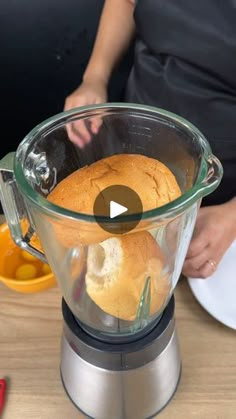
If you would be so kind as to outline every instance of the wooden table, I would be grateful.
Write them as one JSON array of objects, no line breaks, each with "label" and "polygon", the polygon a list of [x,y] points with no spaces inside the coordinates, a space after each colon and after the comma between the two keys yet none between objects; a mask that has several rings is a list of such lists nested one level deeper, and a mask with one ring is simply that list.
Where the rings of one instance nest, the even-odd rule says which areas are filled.
[{"label": "wooden table", "polygon": [[[60,338],[62,329],[61,296],[57,288],[39,294],[31,295],[19,294],[9,290],[0,283],[0,378],[6,377],[8,381],[7,401],[2,419],[82,419],[83,417],[68,399],[62,387],[59,374],[60,344]],[[181,345],[183,364],[182,378],[177,393],[169,406],[159,415],[160,419],[189,419],[193,418],[202,419],[236,419],[236,333],[220,324],[208,315],[196,302],[185,280],[181,280],[176,291],[176,318]]]}]

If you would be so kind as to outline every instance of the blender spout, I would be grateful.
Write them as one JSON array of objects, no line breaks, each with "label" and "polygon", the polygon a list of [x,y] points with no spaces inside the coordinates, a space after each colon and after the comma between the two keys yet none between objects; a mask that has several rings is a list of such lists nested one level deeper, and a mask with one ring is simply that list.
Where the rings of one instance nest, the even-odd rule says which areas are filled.
[{"label": "blender spout", "polygon": [[206,174],[201,184],[202,195],[203,197],[213,192],[218,186],[220,184],[223,173],[223,168],[221,163],[218,159],[217,157],[212,154],[211,154],[207,156],[206,165]]},{"label": "blender spout", "polygon": [[30,240],[35,232],[22,196],[17,187],[14,174],[14,165],[15,153],[11,152],[4,157],[0,162],[0,198],[2,206],[10,231],[12,239],[18,246],[27,251],[44,262],[47,262],[45,255],[36,248],[30,244]]}]

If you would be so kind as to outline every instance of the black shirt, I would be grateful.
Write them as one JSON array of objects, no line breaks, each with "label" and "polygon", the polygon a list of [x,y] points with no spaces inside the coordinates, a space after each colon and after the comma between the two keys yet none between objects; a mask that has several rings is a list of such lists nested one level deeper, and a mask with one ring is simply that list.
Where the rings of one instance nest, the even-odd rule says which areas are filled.
[{"label": "black shirt", "polygon": [[203,133],[210,143],[213,151],[222,162],[224,169],[224,175],[222,183],[216,192],[209,196],[208,203],[221,203],[236,195],[236,0],[198,0],[197,2],[188,0],[137,0],[134,15],[137,28],[137,39],[135,51],[134,64],[128,82],[126,100],[132,102],[148,104],[166,109],[185,118],[197,126]]}]

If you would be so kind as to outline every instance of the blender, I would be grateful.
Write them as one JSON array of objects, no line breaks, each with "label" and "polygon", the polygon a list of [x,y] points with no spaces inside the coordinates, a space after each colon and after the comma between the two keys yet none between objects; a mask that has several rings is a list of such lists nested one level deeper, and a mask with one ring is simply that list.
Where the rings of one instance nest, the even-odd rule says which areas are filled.
[{"label": "blender", "polygon": [[[50,118],[33,129],[20,144],[16,152],[6,155],[0,163],[1,202],[13,238],[19,246],[50,264],[63,295],[62,308],[64,323],[61,347],[61,360],[60,369],[62,382],[68,395],[75,405],[89,417],[99,419],[146,419],[154,416],[168,404],[177,388],[181,373],[181,359],[174,315],[174,290],[178,281],[193,231],[201,199],[216,189],[222,177],[222,166],[213,154],[207,141],[198,129],[177,115],[148,106],[124,103],[110,103],[79,108]],[[158,296],[160,279],[168,281],[168,289],[156,313],[150,313],[150,278],[144,278],[144,285],[140,293],[136,315],[131,319],[121,319],[106,312],[89,297],[86,286],[87,257],[91,243],[95,241],[99,218],[94,214],[77,213],[47,200],[48,195],[60,181],[76,170],[108,156],[125,153],[138,154],[157,159],[166,165],[175,175],[182,195],[169,204],[141,213],[138,224],[134,214],[120,217],[103,217],[103,226],[108,225],[111,232],[113,227],[115,237],[117,224],[134,223],[126,234],[131,235],[146,230],[152,235],[164,255],[164,265],[155,279],[157,285],[155,289]],[[90,132],[91,142],[80,149],[67,138],[72,123],[85,127]],[[100,128],[95,135],[89,127],[94,123]]]}]

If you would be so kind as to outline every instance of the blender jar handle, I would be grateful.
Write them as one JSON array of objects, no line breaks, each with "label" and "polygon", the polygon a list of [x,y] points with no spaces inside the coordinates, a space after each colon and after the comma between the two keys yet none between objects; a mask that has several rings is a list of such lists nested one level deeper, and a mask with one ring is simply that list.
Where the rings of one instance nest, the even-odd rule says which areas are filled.
[{"label": "blender jar handle", "polygon": [[[9,227],[12,238],[17,245],[30,253],[44,262],[47,262],[45,255],[30,244],[30,239],[35,232],[33,227],[22,196],[18,190],[14,174],[14,161],[15,153],[11,152],[4,157],[0,162],[0,198],[5,216]],[[21,223],[21,220],[26,220],[29,226],[27,234],[23,234]]]}]

